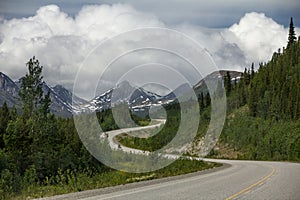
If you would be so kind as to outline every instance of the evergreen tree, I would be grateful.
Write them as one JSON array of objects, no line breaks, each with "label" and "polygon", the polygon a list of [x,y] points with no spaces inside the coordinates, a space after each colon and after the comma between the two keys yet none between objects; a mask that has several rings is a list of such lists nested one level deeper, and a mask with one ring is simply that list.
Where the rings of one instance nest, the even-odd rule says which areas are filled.
[{"label": "evergreen tree", "polygon": [[225,87],[227,96],[231,93],[232,87],[231,78],[230,73],[228,70],[224,78],[225,83]]},{"label": "evergreen tree", "polygon": [[13,121],[17,119],[18,115],[18,114],[17,110],[15,106],[13,106],[10,110],[10,119]]},{"label": "evergreen tree", "polygon": [[211,100],[209,92],[208,91],[205,97],[205,107],[209,107],[211,103]]},{"label": "evergreen tree", "polygon": [[0,110],[0,149],[4,148],[4,144],[3,137],[6,131],[7,126],[10,119],[10,115],[6,102],[4,102]]},{"label": "evergreen tree", "polygon": [[[42,166],[38,164],[44,161],[48,160],[44,150],[50,150],[49,145],[56,146],[50,141],[55,139],[55,136],[51,134],[56,132],[53,127],[54,120],[49,120],[47,116],[49,112],[49,108],[51,101],[49,92],[43,99],[42,80],[42,67],[37,59],[34,57],[27,62],[28,72],[22,80],[22,82],[19,94],[23,103],[22,114],[13,121],[8,124],[4,138],[5,148],[17,164],[17,168],[19,173],[23,174],[29,166],[33,164],[41,168],[46,168],[45,165]],[[44,143],[44,141],[50,138],[50,140]]]},{"label": "evergreen tree", "polygon": [[251,79],[253,79],[255,75],[254,64],[255,63],[252,63],[251,68]]},{"label": "evergreen tree", "polygon": [[294,29],[295,29],[293,22],[293,18],[291,18],[289,30],[288,43],[287,48],[289,48],[292,44],[296,42],[297,39],[296,34]]},{"label": "evergreen tree", "polygon": [[34,57],[33,57],[25,64],[28,68],[28,72],[22,80],[21,88],[19,92],[19,96],[20,96],[23,103],[23,114],[27,117],[31,116],[41,102],[42,97],[43,93],[42,86],[42,66],[40,66],[39,61]]},{"label": "evergreen tree", "polygon": [[201,92],[199,98],[200,111],[203,111],[204,107],[205,109],[204,101],[204,97],[203,92]]},{"label": "evergreen tree", "polygon": [[50,89],[41,101],[41,103],[39,111],[42,116],[45,117],[50,113],[50,108],[51,102],[50,93]]}]

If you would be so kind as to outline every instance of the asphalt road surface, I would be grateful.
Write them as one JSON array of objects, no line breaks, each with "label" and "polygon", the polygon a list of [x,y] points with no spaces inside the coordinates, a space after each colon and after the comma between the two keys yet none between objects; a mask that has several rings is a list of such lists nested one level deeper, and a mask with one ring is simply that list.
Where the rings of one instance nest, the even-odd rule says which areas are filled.
[{"label": "asphalt road surface", "polygon": [[[236,199],[251,199],[258,200],[262,199],[279,200],[285,200],[289,199],[296,200],[300,200],[300,163],[251,161],[225,160],[203,159],[207,161],[224,163],[224,166],[217,169],[207,170],[203,172],[174,177],[128,184],[120,186],[80,192],[71,194],[61,195],[46,198],[44,199],[67,200],[83,199],[86,200],[198,200],[202,199],[209,200],[214,200],[223,199],[227,200]],[[122,133],[122,129],[108,132],[109,144],[113,149],[121,145],[115,142],[114,137]],[[147,154],[147,152],[122,146],[121,147],[122,151],[139,154]],[[161,122],[151,126],[145,127],[130,128],[125,130],[131,131],[155,127],[166,121],[158,120]]]},{"label": "asphalt road surface", "polygon": [[291,199],[300,200],[300,163],[278,162],[244,161],[216,160],[206,159],[205,160],[230,164],[230,167],[222,168],[218,170],[207,171],[206,173],[198,174],[191,174],[184,178],[166,181],[145,181],[137,184],[133,183],[133,188],[126,185],[108,189],[101,189],[82,192],[52,197],[46,199],[73,199],[96,200],[100,199],[115,200],[180,200],[219,199],[269,199],[273,200],[276,199],[280,200]]}]

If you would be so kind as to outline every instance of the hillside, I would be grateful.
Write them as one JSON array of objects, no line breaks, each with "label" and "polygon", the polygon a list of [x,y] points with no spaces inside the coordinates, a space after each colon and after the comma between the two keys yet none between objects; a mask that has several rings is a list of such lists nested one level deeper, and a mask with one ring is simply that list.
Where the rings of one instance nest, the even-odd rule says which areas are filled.
[{"label": "hillside", "polygon": [[287,48],[280,49],[273,54],[272,58],[268,63],[262,64],[257,72],[246,68],[241,80],[231,91],[228,95],[228,114],[225,126],[221,135],[221,138],[218,144],[211,153],[212,157],[247,159],[270,160],[287,160],[300,161],[300,66],[300,38],[288,42]]}]

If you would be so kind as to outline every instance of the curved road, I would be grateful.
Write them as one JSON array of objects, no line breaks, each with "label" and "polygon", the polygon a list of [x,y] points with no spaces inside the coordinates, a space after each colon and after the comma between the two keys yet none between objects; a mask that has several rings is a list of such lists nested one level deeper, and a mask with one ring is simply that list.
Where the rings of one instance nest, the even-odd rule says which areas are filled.
[{"label": "curved road", "polygon": [[124,152],[130,153],[141,154],[148,154],[149,152],[142,151],[142,150],[135,149],[124,146],[116,142],[116,141],[114,138],[118,135],[119,135],[123,133],[127,133],[135,131],[143,130],[148,129],[155,128],[160,126],[166,122],[166,120],[161,119],[157,119],[154,121],[159,122],[152,125],[146,126],[142,126],[130,128],[120,129],[110,131],[105,133],[107,135],[109,144],[111,148],[116,150],[117,149],[121,148]]},{"label": "curved road", "polygon": [[[105,200],[176,200],[223,199],[227,200],[236,199],[261,199],[284,200],[289,199],[296,200],[300,200],[300,163],[280,162],[248,161],[230,160],[203,159],[207,161],[225,163],[226,167],[222,167],[218,170],[215,169],[202,172],[175,177],[146,181],[108,188],[93,190],[45,198],[44,199],[73,199],[96,200],[100,199]],[[115,148],[119,145],[114,143],[113,138],[122,132],[119,131],[108,132],[110,146]],[[122,147],[123,150],[133,153],[148,153],[143,151]]]},{"label": "curved road", "polygon": [[232,164],[231,167],[215,172],[173,181],[121,191],[115,192],[108,194],[95,196],[90,198],[83,198],[88,200],[97,199],[132,200],[148,200],[152,199],[173,200],[185,200],[189,199],[193,200],[204,199],[270,199],[276,199],[280,200],[291,199],[300,200],[300,165],[293,163],[264,162],[250,161],[230,161],[224,160],[220,162]]},{"label": "curved road", "polygon": [[120,186],[113,187],[108,190],[104,189],[93,190],[70,194],[51,197],[45,199],[66,199],[103,200],[175,200],[224,199],[228,200],[233,199],[261,199],[282,200],[291,199],[300,200],[300,164],[296,163],[280,162],[243,161],[216,160],[206,159],[205,160],[230,164],[232,166],[219,170],[200,174],[190,174],[189,176],[178,179],[167,181],[147,181]]}]

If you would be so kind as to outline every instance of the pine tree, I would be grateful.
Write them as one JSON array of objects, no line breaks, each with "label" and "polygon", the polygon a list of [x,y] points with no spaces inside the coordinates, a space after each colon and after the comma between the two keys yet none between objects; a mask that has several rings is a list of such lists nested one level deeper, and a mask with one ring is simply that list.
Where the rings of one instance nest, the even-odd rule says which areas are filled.
[{"label": "pine tree", "polygon": [[251,79],[253,79],[255,75],[254,64],[255,63],[252,63],[251,68]]},{"label": "pine tree", "polygon": [[4,144],[3,137],[6,131],[7,126],[10,119],[10,115],[6,102],[4,102],[0,110],[0,149],[4,148]]},{"label": "pine tree", "polygon": [[50,112],[51,99],[50,96],[50,89],[41,101],[40,111],[40,115],[41,113],[43,117],[46,117]]},{"label": "pine tree", "polygon": [[288,48],[293,44],[295,43],[297,39],[293,22],[293,18],[291,18],[289,30],[288,43],[287,48]]},{"label": "pine tree", "polygon": [[200,111],[203,111],[204,107],[205,109],[204,100],[204,96],[202,92],[201,91],[199,98],[199,100],[200,104],[199,102],[200,106]]},{"label": "pine tree", "polygon": [[19,92],[19,96],[20,96],[23,103],[23,116],[24,114],[26,118],[27,117],[31,116],[41,102],[42,97],[43,93],[42,86],[42,78],[43,78],[41,74],[42,72],[42,66],[40,66],[39,61],[34,57],[27,62],[26,66],[28,67],[28,71],[29,71],[25,76],[22,81],[21,88]]},{"label": "pine tree", "polygon": [[205,107],[209,107],[211,103],[211,100],[209,92],[208,91],[205,97]]},{"label": "pine tree", "polygon": [[42,67],[37,59],[34,57],[27,62],[28,72],[22,81],[22,84],[19,93],[19,95],[23,103],[22,114],[14,120],[12,120],[8,123],[4,139],[5,148],[17,164],[17,168],[19,173],[23,174],[30,165],[34,164],[40,177],[47,165],[46,160],[49,166],[54,166],[53,161],[53,159],[49,159],[53,152],[46,151],[52,149],[48,146],[51,145],[55,146],[53,140],[56,140],[55,132],[55,119],[50,116],[48,117],[50,102],[51,104],[50,96],[50,92],[43,98],[42,81]]},{"label": "pine tree", "polygon": [[232,87],[231,78],[230,73],[228,70],[224,79],[225,81],[226,94],[229,95],[231,93]]}]

